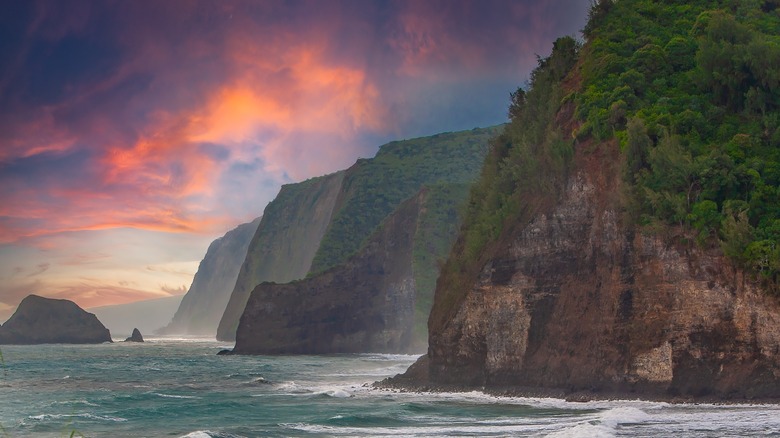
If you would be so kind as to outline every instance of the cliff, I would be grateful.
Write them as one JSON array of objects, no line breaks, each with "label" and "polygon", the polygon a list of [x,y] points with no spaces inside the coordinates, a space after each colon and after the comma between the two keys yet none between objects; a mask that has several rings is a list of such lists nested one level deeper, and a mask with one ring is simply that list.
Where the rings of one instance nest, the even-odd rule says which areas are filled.
[{"label": "cliff", "polygon": [[330,175],[314,178],[300,183],[283,186],[277,196],[266,208],[257,230],[250,242],[217,329],[217,338],[221,340],[235,340],[235,332],[241,315],[251,292],[255,286],[265,281],[286,282],[302,278],[308,273],[312,261],[327,227],[340,190],[344,172],[338,172]]},{"label": "cliff", "polygon": [[236,282],[241,267],[246,257],[249,245],[262,219],[258,218],[249,223],[242,224],[211,243],[203,259],[200,263],[192,283],[168,325],[157,332],[162,334],[215,335],[220,320],[224,312]]},{"label": "cliff", "polygon": [[405,352],[410,344],[414,324],[415,291],[412,264],[412,253],[418,218],[425,196],[423,192],[404,203],[384,221],[360,252],[343,264],[310,278],[285,284],[264,283],[257,286],[250,296],[238,328],[234,354],[301,354],[379,352]]},{"label": "cliff", "polygon": [[111,342],[109,330],[102,325],[94,315],[85,311],[71,301],[45,298],[34,295],[28,295],[19,305],[16,311],[2,327],[0,331],[0,343],[7,344],[32,344],[59,343],[82,344]]},{"label": "cliff", "polygon": [[504,243],[487,262],[454,315],[431,334],[428,358],[429,383],[494,388],[520,387],[558,389],[565,393],[576,392],[638,394],[645,396],[670,396],[732,398],[780,397],[780,306],[734,268],[716,251],[671,244],[658,237],[635,232],[624,223],[618,195],[621,180],[614,170],[605,172],[603,162],[618,162],[615,145],[605,145],[598,153],[580,157],[580,168],[572,177],[559,203],[503,239]]},{"label": "cliff", "polygon": [[[636,0],[594,2],[585,32],[589,42],[582,48],[571,37],[556,40],[550,57],[540,59],[528,89],[512,93],[511,122],[493,146],[471,197],[459,238],[439,278],[429,322],[429,351],[415,365],[386,384],[415,387],[480,388],[497,392],[539,394],[721,400],[780,399],[780,302],[772,292],[778,290],[780,219],[777,164],[780,127],[766,116],[777,117],[780,101],[751,108],[752,97],[776,99],[777,85],[754,80],[769,73],[743,49],[760,47],[777,57],[780,51],[766,42],[780,17],[762,13],[756,3],[721,4],[719,9],[711,2],[664,3]],[[720,82],[724,60],[736,63],[745,75],[727,84]],[[744,171],[754,176],[751,184],[731,184]]]},{"label": "cliff", "polygon": [[413,196],[425,185],[435,193],[429,206],[429,218],[418,240],[418,249],[413,251],[416,277],[424,291],[416,305],[418,338],[424,339],[426,330],[423,322],[431,303],[437,261],[447,253],[454,238],[459,219],[455,211],[457,205],[466,198],[468,185],[476,178],[489,140],[501,127],[492,127],[392,142],[382,146],[375,158],[359,160],[347,170],[330,176],[284,187],[277,198],[267,208],[259,230],[276,230],[251,243],[234,291],[220,325],[218,340],[233,340],[239,317],[253,288],[264,281],[281,283],[314,275],[344,263],[362,248],[371,234],[405,200]]}]

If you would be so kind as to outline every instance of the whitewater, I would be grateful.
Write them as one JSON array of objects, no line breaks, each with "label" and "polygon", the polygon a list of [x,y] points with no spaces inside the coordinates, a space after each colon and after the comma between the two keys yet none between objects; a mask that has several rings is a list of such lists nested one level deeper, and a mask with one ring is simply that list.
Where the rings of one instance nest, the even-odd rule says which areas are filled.
[{"label": "whitewater", "polygon": [[360,437],[444,436],[533,437],[711,437],[780,436],[780,405],[675,404],[635,401],[598,401],[582,403],[543,398],[497,397],[479,393],[407,393],[373,389],[370,383],[404,371],[417,356],[369,354],[320,356],[216,356],[217,351],[232,347],[213,340],[160,338],[137,344],[1,346],[3,361],[0,371],[0,435],[12,437],[51,437],[74,436],[97,437],[318,437],[337,436]]}]

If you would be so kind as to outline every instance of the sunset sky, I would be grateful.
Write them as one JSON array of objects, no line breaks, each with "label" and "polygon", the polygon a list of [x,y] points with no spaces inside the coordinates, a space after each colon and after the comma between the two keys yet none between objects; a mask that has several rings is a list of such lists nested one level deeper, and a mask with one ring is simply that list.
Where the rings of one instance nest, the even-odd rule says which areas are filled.
[{"label": "sunset sky", "polygon": [[82,308],[184,294],[210,241],[237,225],[259,216],[282,185],[348,167],[359,157],[371,157],[385,141],[504,123],[509,92],[525,82],[539,55],[548,55],[556,36],[580,36],[590,0],[510,1],[329,1],[2,1],[0,9],[0,322],[4,322],[22,298],[30,293],[75,300]]}]

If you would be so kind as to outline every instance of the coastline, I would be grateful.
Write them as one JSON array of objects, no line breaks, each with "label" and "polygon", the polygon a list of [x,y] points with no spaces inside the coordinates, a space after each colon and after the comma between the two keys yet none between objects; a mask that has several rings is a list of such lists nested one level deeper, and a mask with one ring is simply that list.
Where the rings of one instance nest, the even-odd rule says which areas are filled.
[{"label": "coastline", "polygon": [[402,393],[466,393],[476,391],[490,396],[512,398],[553,398],[568,402],[581,403],[600,401],[656,402],[674,404],[739,405],[780,405],[780,398],[754,398],[740,397],[726,398],[709,395],[698,396],[666,394],[660,391],[598,390],[588,390],[511,385],[481,386],[474,385],[446,384],[431,382],[427,376],[427,371],[424,367],[428,361],[418,359],[406,372],[374,382],[371,386],[378,389]]}]

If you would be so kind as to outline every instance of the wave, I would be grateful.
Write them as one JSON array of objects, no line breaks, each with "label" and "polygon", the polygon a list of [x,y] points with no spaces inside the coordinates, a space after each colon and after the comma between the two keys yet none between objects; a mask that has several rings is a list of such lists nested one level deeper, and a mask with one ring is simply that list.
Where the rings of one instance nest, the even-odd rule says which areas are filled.
[{"label": "wave", "polygon": [[320,391],[314,392],[314,394],[319,395],[324,395],[329,397],[340,398],[348,398],[353,396],[352,394],[341,388],[327,388],[329,389],[324,389]]},{"label": "wave", "polygon": [[199,431],[194,431],[181,436],[180,438],[248,438],[241,435],[239,435],[221,432],[217,432],[206,430],[197,430]]},{"label": "wave", "polygon": [[415,354],[395,354],[373,353],[365,353],[357,355],[361,358],[365,360],[392,361],[400,361],[411,362],[415,361],[425,353]]},{"label": "wave", "polygon": [[53,420],[58,421],[63,419],[80,418],[103,421],[116,422],[125,422],[129,420],[119,417],[115,417],[104,415],[100,415],[88,413],[80,413],[78,414],[43,414],[28,416],[29,419],[39,421],[51,421]]},{"label": "wave", "polygon": [[[465,423],[433,424],[412,426],[406,425],[394,427],[390,426],[372,427],[338,426],[304,423],[284,423],[279,426],[293,430],[316,434],[321,434],[329,436],[339,436],[344,435],[357,436],[465,436],[486,435],[491,436],[524,435],[542,435],[549,426],[536,424],[516,424],[496,425]],[[591,435],[577,435],[581,436],[593,436]]]},{"label": "wave", "polygon": [[153,392],[151,394],[161,397],[165,398],[186,399],[199,399],[202,398],[197,396],[177,395],[169,394]]}]

